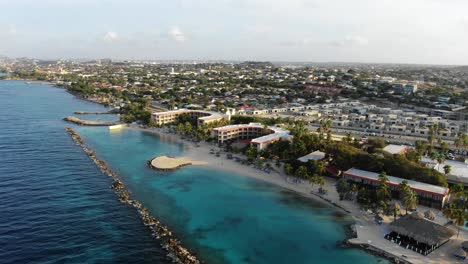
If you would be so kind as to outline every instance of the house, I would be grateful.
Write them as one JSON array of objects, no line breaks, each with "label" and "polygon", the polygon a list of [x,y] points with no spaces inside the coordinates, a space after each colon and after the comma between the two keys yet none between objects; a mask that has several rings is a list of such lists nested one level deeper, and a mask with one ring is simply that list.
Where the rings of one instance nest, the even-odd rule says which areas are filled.
[{"label": "house", "polygon": [[388,153],[396,155],[400,155],[405,154],[408,150],[409,149],[407,146],[403,145],[398,145],[390,144],[383,148],[383,152],[384,151]]}]

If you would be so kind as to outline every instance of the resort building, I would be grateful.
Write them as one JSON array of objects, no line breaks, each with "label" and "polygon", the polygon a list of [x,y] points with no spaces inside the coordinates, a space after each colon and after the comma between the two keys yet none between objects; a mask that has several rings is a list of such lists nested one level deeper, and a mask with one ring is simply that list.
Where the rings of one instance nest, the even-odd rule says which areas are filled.
[{"label": "resort building", "polygon": [[224,143],[227,141],[240,140],[251,139],[250,143],[258,150],[262,150],[272,143],[281,140],[286,140],[292,137],[289,133],[289,131],[278,127],[270,126],[265,126],[259,123],[251,123],[247,124],[230,125],[216,128],[212,129],[212,137],[216,138],[219,143]]},{"label": "resort building", "polygon": [[[441,209],[445,203],[448,199],[449,193],[449,189],[444,187],[428,184],[410,180],[406,180],[410,188],[415,191],[418,197],[418,203],[422,205],[436,208]],[[376,187],[379,183],[379,174],[377,173],[352,168],[342,173],[344,177],[350,181],[363,185]],[[388,184],[389,188],[392,192],[392,196],[399,199],[399,193],[400,185],[404,179],[391,176],[388,176]]]},{"label": "resort building", "polygon": [[178,116],[185,114],[197,119],[197,125],[203,125],[207,124],[224,119],[229,119],[229,115],[225,115],[220,113],[208,111],[200,110],[178,109],[180,110],[167,111],[165,112],[157,112],[152,114],[152,119],[156,124],[161,125],[172,123],[177,121]]}]

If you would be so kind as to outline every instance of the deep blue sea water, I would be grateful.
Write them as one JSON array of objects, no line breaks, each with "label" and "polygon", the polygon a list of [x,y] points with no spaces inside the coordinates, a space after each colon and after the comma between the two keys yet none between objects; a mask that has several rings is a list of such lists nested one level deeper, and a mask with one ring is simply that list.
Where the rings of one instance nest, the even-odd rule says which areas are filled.
[{"label": "deep blue sea water", "polygon": [[[63,90],[48,86],[35,84],[27,85],[22,82],[0,82],[0,202],[0,263],[164,263],[164,254],[140,222],[133,209],[119,203],[109,186],[111,180],[101,173],[63,129],[69,125],[60,119],[77,111],[103,111],[104,107],[75,99]],[[147,168],[145,161],[159,154],[183,155],[183,146],[161,140],[154,136],[137,130],[127,129],[113,132],[101,127],[75,127],[86,143],[120,175],[134,197],[141,202],[157,217],[172,228],[185,245],[209,263],[383,263],[384,261],[359,250],[341,248],[336,244],[344,238],[343,227],[352,220],[341,216],[335,208],[319,204],[272,185],[233,173],[202,167],[186,167],[178,171],[166,173],[153,171]]]},{"label": "deep blue sea water", "polygon": [[96,111],[105,111],[102,106],[76,99],[64,90],[42,84],[28,84],[18,81],[0,81],[0,263],[165,263],[165,255],[141,223],[134,210],[118,202],[110,187],[110,178],[102,174],[64,130],[69,124],[61,120],[64,116],[71,115],[77,110]]}]

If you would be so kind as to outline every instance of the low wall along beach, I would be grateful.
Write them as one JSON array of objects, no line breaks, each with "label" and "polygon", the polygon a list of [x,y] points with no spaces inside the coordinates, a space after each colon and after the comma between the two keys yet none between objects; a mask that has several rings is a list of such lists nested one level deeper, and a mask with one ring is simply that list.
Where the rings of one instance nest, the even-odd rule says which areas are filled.
[{"label": "low wall along beach", "polygon": [[176,263],[198,264],[201,263],[196,257],[185,248],[181,244],[173,235],[169,228],[153,217],[150,214],[147,209],[138,201],[131,199],[131,194],[125,187],[125,186],[118,175],[110,169],[104,161],[97,158],[95,152],[88,148],[84,143],[81,137],[71,128],[65,128],[72,138],[82,149],[96,165],[100,168],[102,172],[110,177],[114,180],[111,186],[122,203],[130,205],[136,209],[142,221],[151,231],[154,238],[160,241],[162,247],[168,252],[168,256]]}]

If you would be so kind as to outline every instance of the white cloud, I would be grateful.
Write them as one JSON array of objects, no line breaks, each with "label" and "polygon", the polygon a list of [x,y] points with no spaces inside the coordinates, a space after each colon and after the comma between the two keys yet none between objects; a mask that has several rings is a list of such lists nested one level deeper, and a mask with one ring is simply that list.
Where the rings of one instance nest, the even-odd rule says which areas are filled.
[{"label": "white cloud", "polygon": [[111,43],[119,41],[120,37],[119,37],[118,33],[111,31],[107,32],[106,32],[102,38],[105,41]]},{"label": "white cloud", "polygon": [[351,35],[353,36],[347,36],[345,39],[346,42],[356,45],[367,45],[369,42],[370,41],[366,38],[361,36],[355,35]]},{"label": "white cloud", "polygon": [[338,47],[345,46],[365,46],[369,44],[369,40],[366,38],[362,36],[356,35],[349,35],[343,38],[343,39],[330,42],[331,45],[334,46],[340,46]]},{"label": "white cloud", "polygon": [[461,23],[464,29],[468,30],[468,16],[466,16],[461,19]]},{"label": "white cloud", "polygon": [[0,36],[6,37],[11,36],[13,36],[17,34],[18,32],[15,26],[13,25],[0,25]]},{"label": "white cloud", "polygon": [[180,43],[182,43],[186,41],[186,36],[182,30],[179,27],[175,26],[174,26],[169,29],[168,34],[169,38],[174,41]]}]

